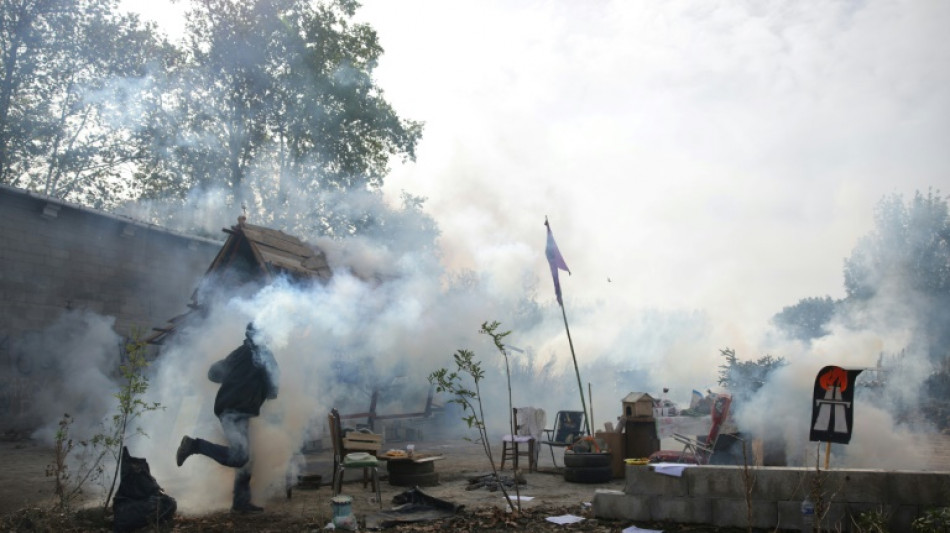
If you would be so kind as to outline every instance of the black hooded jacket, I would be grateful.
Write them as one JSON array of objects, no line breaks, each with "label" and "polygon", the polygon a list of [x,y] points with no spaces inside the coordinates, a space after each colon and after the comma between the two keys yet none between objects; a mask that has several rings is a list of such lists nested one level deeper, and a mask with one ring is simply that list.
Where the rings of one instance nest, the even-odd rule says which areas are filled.
[{"label": "black hooded jacket", "polygon": [[215,399],[214,414],[219,417],[225,410],[258,417],[262,405],[266,399],[276,398],[278,390],[278,367],[272,353],[267,348],[256,345],[248,334],[242,346],[231,352],[226,358],[215,363],[209,368],[208,377],[211,381],[221,384]]}]

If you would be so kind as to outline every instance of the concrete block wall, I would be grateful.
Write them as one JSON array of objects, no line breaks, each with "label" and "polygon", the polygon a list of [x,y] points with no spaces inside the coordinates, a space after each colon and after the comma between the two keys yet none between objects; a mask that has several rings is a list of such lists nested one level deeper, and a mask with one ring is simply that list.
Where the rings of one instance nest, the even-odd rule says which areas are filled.
[{"label": "concrete block wall", "polygon": [[882,511],[888,515],[890,530],[894,532],[910,532],[912,521],[928,509],[950,505],[950,472],[924,472],[861,470],[834,470],[817,472],[813,469],[774,467],[743,468],[731,466],[695,466],[686,468],[681,478],[655,473],[652,467],[627,465],[626,470],[626,486],[623,494],[597,493],[593,502],[594,514],[600,518],[704,524],[726,527],[797,530],[801,527],[800,505],[806,494],[822,494],[829,505],[821,526],[829,530],[852,531],[852,519],[867,511]]},{"label": "concrete block wall", "polygon": [[37,385],[24,369],[32,368],[31,362],[17,361],[12,349],[23,336],[39,334],[69,309],[86,310],[115,318],[114,331],[121,336],[130,337],[134,329],[147,336],[155,326],[164,326],[169,319],[186,311],[192,293],[223,242],[186,236],[145,224],[5,186],[0,186],[0,430],[10,417],[23,411],[30,401],[22,396]]}]

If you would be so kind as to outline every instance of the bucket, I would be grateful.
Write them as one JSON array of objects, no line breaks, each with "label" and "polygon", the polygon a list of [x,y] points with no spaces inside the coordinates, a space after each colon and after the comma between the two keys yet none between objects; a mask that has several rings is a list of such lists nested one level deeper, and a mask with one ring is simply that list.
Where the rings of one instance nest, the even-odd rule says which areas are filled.
[{"label": "bucket", "polygon": [[352,503],[352,497],[345,495],[339,495],[331,498],[331,503],[334,523],[339,519],[348,517],[352,515],[351,505]]},{"label": "bucket", "polygon": [[351,507],[352,501],[351,496],[339,495],[331,499],[333,515],[332,522],[335,528],[346,530],[357,530],[358,526],[356,518],[352,513]]}]

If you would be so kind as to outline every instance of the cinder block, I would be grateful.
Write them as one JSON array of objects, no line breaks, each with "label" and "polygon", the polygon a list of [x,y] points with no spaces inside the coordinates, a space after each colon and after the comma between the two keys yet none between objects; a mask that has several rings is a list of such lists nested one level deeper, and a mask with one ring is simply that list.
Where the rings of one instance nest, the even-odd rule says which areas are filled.
[{"label": "cinder block", "polygon": [[[820,472],[822,493],[835,502],[885,502],[889,500],[886,487],[890,484],[890,477],[892,473],[879,470],[834,470]],[[813,470],[810,474],[812,480],[816,474]]]},{"label": "cinder block", "polygon": [[626,482],[624,492],[631,495],[653,495],[660,494],[672,496],[688,496],[688,467],[681,478],[657,473],[650,467],[627,465],[625,477]]},{"label": "cinder block", "polygon": [[712,499],[711,503],[712,517],[711,523],[720,526],[743,528],[749,527],[765,529],[771,529],[776,524],[778,517],[777,503],[773,502],[732,499]]},{"label": "cinder block", "polygon": [[623,494],[595,493],[592,504],[594,515],[598,518],[618,520],[650,520],[650,501],[657,497],[642,497]]},{"label": "cinder block", "polygon": [[832,502],[821,516],[816,517],[816,523],[820,525],[823,530],[835,531],[848,530],[851,528],[852,524],[849,516],[848,505],[844,503],[838,503]]},{"label": "cinder block", "polygon": [[806,488],[806,470],[800,468],[778,467],[765,467],[752,470],[754,481],[751,492],[751,497],[755,500],[765,500],[775,502],[785,500],[803,500]]},{"label": "cinder block", "polygon": [[706,498],[686,497],[658,497],[650,501],[651,513],[651,520],[674,520],[679,523],[712,524],[712,509],[711,500]]},{"label": "cinder block", "polygon": [[778,516],[774,528],[781,530],[800,530],[802,525],[801,504],[801,500],[795,501],[778,501],[777,506]]},{"label": "cinder block", "polygon": [[701,466],[690,468],[688,477],[689,489],[689,494],[696,497],[727,498],[744,493],[742,486],[742,480],[739,474],[739,470],[733,467]]},{"label": "cinder block", "polygon": [[887,483],[889,503],[904,505],[917,505],[925,507],[946,506],[950,500],[950,474],[943,472],[917,472],[897,471],[888,473]]}]

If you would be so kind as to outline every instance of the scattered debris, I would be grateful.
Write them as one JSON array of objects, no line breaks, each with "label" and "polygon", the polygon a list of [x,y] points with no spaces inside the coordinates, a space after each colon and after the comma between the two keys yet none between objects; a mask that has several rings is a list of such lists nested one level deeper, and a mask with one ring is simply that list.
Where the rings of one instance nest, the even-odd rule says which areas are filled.
[{"label": "scattered debris", "polygon": [[485,488],[492,492],[499,490],[502,486],[507,489],[514,489],[516,480],[518,485],[526,485],[526,480],[519,471],[514,477],[501,475],[497,476],[494,474],[481,475],[469,478],[466,490],[475,490]]},{"label": "scattered debris", "polygon": [[433,497],[416,488],[395,495],[392,500],[397,506],[387,510],[382,510],[369,515],[364,519],[367,529],[379,529],[418,522],[434,521],[453,517],[463,510],[464,506],[445,500]]}]

